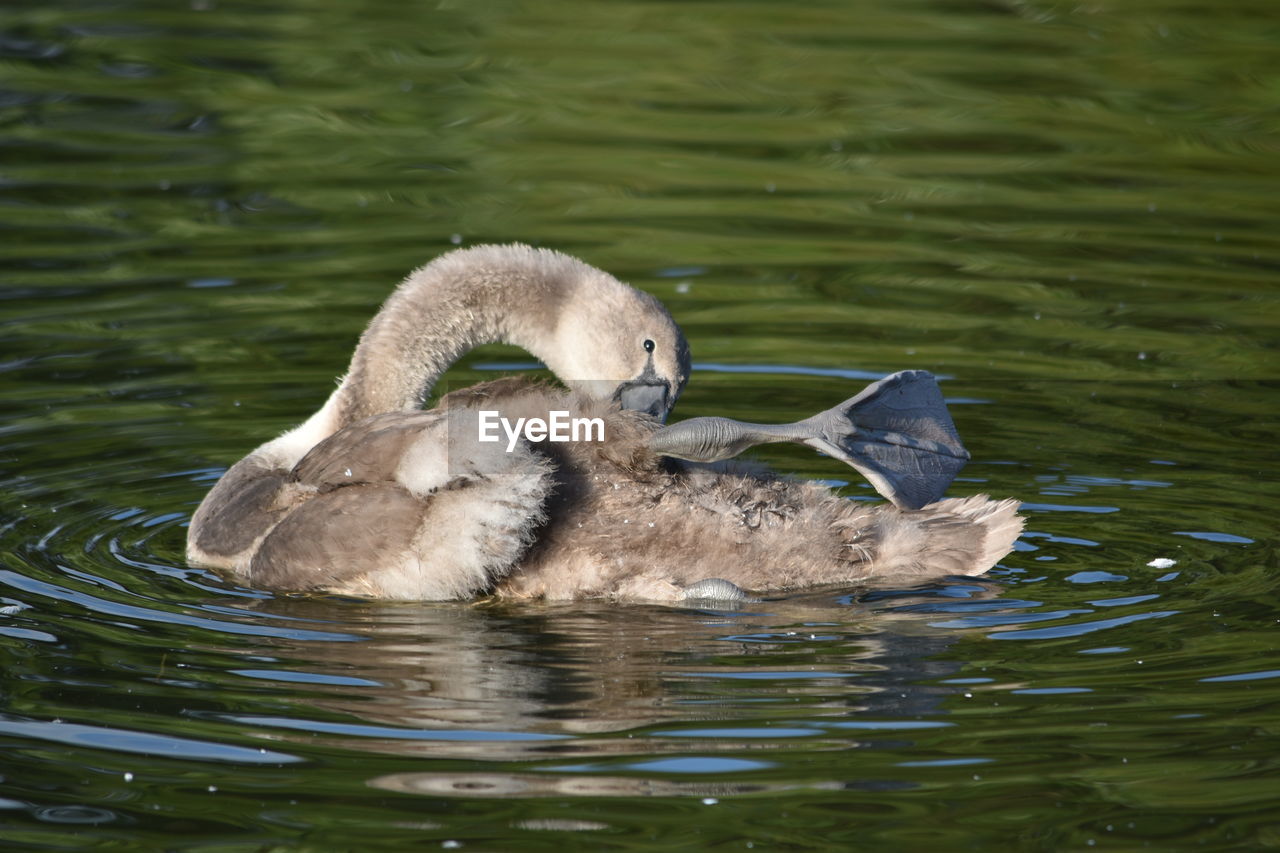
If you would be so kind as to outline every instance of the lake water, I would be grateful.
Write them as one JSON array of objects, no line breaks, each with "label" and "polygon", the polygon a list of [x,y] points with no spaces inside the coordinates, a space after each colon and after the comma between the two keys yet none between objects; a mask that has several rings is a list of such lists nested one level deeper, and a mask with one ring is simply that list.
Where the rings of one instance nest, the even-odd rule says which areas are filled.
[{"label": "lake water", "polygon": [[[1077,3],[1030,0],[831,2],[540,2],[10,0],[0,22],[0,842],[10,849],[306,850],[439,848],[472,850],[1251,849],[1280,846],[1280,638],[1276,530],[1280,499],[1280,21],[1273,1]],[[318,407],[378,303],[407,271],[453,246],[517,239],[571,252],[661,297],[689,335],[697,368],[676,412],[782,422],[820,411],[893,369],[937,372],[974,459],[950,490],[1025,500],[1028,532],[989,576],[892,591],[815,590],[724,611],[617,605],[383,604],[243,589],[183,563],[185,523],[227,465]],[[800,448],[761,453],[772,465],[869,500],[873,493],[849,469]],[[466,357],[449,382],[490,379],[528,355],[496,347]]]}]

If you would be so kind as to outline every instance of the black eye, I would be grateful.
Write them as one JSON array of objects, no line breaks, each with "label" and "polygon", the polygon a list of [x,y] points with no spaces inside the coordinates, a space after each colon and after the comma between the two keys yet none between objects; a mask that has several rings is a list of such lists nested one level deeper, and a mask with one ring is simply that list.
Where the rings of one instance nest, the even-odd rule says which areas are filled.
[{"label": "black eye", "polygon": [[653,340],[647,339],[643,343],[644,348],[647,352],[652,353],[655,348],[655,344]]}]

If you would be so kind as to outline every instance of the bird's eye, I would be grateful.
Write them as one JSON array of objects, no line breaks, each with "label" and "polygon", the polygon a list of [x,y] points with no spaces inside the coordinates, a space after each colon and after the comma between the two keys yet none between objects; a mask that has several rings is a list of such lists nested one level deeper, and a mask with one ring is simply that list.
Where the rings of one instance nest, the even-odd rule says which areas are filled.
[{"label": "bird's eye", "polygon": [[647,339],[643,343],[644,348],[647,352],[652,353],[655,349],[655,344],[653,340]]}]

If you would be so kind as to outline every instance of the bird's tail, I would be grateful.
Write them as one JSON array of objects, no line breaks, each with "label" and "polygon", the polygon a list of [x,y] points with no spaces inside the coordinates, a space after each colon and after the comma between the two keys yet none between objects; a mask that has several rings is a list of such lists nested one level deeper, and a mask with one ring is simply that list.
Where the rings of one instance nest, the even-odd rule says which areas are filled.
[{"label": "bird's tail", "polygon": [[1021,503],[1012,499],[994,501],[984,494],[938,501],[916,511],[887,511],[880,518],[878,541],[874,550],[875,573],[890,575],[981,575],[1011,551],[1023,528],[1024,520],[1017,512]]}]

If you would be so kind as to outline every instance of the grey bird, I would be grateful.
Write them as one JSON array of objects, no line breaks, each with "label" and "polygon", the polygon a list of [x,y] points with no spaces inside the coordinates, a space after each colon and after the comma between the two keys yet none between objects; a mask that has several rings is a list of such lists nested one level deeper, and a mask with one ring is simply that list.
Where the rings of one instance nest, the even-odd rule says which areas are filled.
[{"label": "grey bird", "polygon": [[[188,530],[188,560],[263,589],[331,592],[401,600],[466,599],[489,594],[509,598],[608,598],[639,601],[742,601],[750,594],[828,584],[907,583],[953,574],[981,575],[1009,552],[1023,525],[1016,500],[940,497],[967,458],[933,377],[920,370],[894,374],[826,412],[792,424],[766,425],[703,417],[663,426],[690,375],[690,352],[683,335],[660,301],[579,260],[551,251],[513,244],[453,250],[408,275],[362,334],[348,371],[326,403],[302,425],[259,447],[229,469],[197,508]],[[860,470],[891,503],[876,505],[844,499],[827,488],[728,460],[754,444],[779,440],[806,443]],[[469,349],[496,340],[521,346],[548,366],[565,388],[513,377],[447,394],[427,412],[421,407],[441,374]],[[481,440],[483,412],[547,422],[556,412],[601,423],[602,439],[561,442],[518,435],[510,442]]]}]

